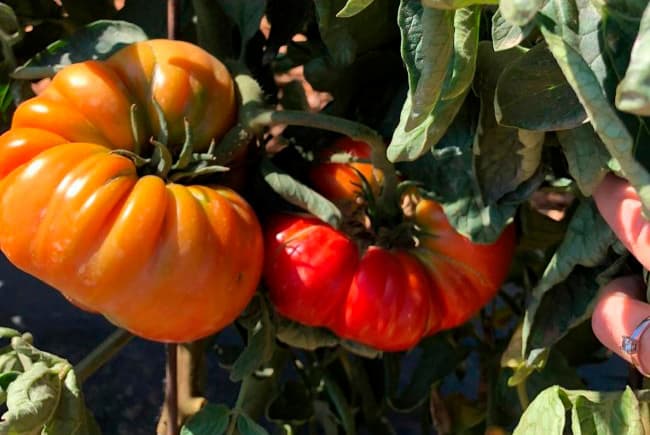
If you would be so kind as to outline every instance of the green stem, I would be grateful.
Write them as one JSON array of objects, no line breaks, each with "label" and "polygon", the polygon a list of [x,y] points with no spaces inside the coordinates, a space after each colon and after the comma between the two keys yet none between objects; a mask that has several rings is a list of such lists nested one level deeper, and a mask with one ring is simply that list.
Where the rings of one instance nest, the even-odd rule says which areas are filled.
[{"label": "green stem", "polygon": [[371,159],[373,166],[383,173],[383,189],[377,203],[390,207],[397,204],[397,188],[398,180],[394,166],[389,162],[386,156],[386,149],[382,136],[374,130],[360,123],[337,117],[320,113],[286,110],[281,111],[267,110],[259,110],[249,121],[249,126],[254,129],[262,126],[285,125],[308,127],[332,131],[369,144],[372,150]]},{"label": "green stem", "polygon": [[522,412],[526,410],[529,405],[530,402],[528,396],[526,385],[526,381],[521,381],[516,387],[517,394],[522,410]]},{"label": "green stem", "polygon": [[75,372],[80,382],[87,380],[94,372],[105,364],[127,344],[133,337],[131,333],[122,329],[118,329],[106,339],[81,361],[75,367]]}]

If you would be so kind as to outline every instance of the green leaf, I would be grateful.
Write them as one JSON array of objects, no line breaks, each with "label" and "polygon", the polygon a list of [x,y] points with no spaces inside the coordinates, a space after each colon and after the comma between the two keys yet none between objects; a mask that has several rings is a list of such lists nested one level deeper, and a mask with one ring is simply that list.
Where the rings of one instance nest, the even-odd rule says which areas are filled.
[{"label": "green leaf", "polygon": [[0,327],[0,338],[9,338],[17,337],[21,335],[18,331],[11,328],[4,327]]},{"label": "green leaf", "polygon": [[268,435],[268,433],[263,427],[258,424],[245,414],[239,414],[237,418],[237,429],[241,435]]},{"label": "green leaf", "polygon": [[330,399],[333,403],[339,417],[341,424],[346,435],[356,435],[356,428],[351,408],[345,395],[338,384],[336,382],[329,374],[324,377],[324,384],[325,390]]},{"label": "green leaf", "polygon": [[375,0],[347,0],[345,5],[336,15],[336,17],[341,18],[348,18],[353,16],[357,14],[362,11],[370,5]]},{"label": "green leaf", "polygon": [[[503,71],[498,80],[495,99],[496,120],[502,125],[532,130],[550,131],[570,129],[582,125],[586,120],[586,113],[546,45],[542,43],[535,46],[523,55],[508,65]],[[553,106],[553,110],[548,109]]]},{"label": "green leaf", "polygon": [[597,279],[600,274],[605,271],[607,267],[587,268],[577,265],[566,279],[555,285],[544,294],[539,305],[535,310],[533,322],[528,338],[528,347],[534,349],[552,346],[567,334],[569,330],[577,326],[590,317],[596,302],[596,297],[601,286]]},{"label": "green leaf", "polygon": [[270,318],[269,308],[267,307],[265,302],[262,302],[261,317],[248,331],[248,342],[246,347],[233,365],[230,375],[230,380],[234,382],[239,382],[254,372],[263,364],[269,361],[273,355],[275,348],[275,328]]},{"label": "green leaf", "polygon": [[611,158],[600,138],[595,133],[590,124],[585,125],[572,129],[557,132],[557,137],[561,145],[568,163],[570,173],[576,181],[582,193],[586,196],[591,196],[593,191],[602,180],[609,169],[614,169],[608,166]]},{"label": "green leaf", "polygon": [[[413,8],[413,1],[402,2],[398,22],[402,31],[402,55],[409,77],[409,88],[411,99],[411,110],[405,125],[405,130],[410,130],[420,124],[435,106],[440,97],[448,67],[452,59],[454,45],[453,40],[454,32],[453,21],[454,13],[449,11],[417,7]],[[413,31],[414,28],[419,28],[421,32]]]},{"label": "green leaf", "polygon": [[7,411],[2,416],[0,423],[0,433],[19,434],[26,434],[39,433],[42,427],[47,424],[55,413],[61,394],[62,385],[58,374],[41,362],[37,362],[27,371],[19,375],[9,386],[7,390]]},{"label": "green leaf", "polygon": [[485,243],[492,243],[498,238],[502,231],[512,220],[520,203],[526,200],[542,181],[541,172],[522,184],[513,192],[507,195],[497,202],[488,202],[484,200],[478,186],[473,164],[473,145],[477,127],[476,122],[478,102],[470,95],[464,106],[437,147],[414,162],[400,164],[399,168],[408,179],[420,182],[429,195],[443,206],[446,215],[452,225],[460,232],[476,242]]},{"label": "green leaf", "polygon": [[644,116],[650,116],[650,58],[647,54],[650,50],[650,5],[648,5],[643,13],[637,38],[632,49],[630,61],[628,68],[623,79],[618,85],[616,92],[616,107],[620,110]]},{"label": "green leaf", "polygon": [[436,383],[455,370],[457,366],[466,356],[466,351],[452,344],[446,334],[438,334],[422,341],[416,350],[420,354],[414,369],[409,370],[409,378],[405,380],[401,368],[400,355],[389,353],[385,355],[384,362],[386,390],[387,388],[386,399],[391,407],[402,412],[412,411],[424,403],[429,397],[432,385]]},{"label": "green leaf", "polygon": [[242,47],[245,47],[246,43],[259,31],[261,20],[266,8],[266,0],[248,0],[244,1],[236,0],[218,0],[223,10],[237,26],[239,29]]},{"label": "green leaf", "polygon": [[[418,66],[430,62],[440,62],[435,58],[426,58],[421,61],[415,62],[418,51],[417,47],[424,35],[421,9],[417,2],[404,2],[400,8],[402,33],[402,54],[409,73],[409,92],[402,109],[399,124],[395,130],[387,152],[388,158],[392,161],[411,161],[424,154],[438,143],[457,114],[469,90],[474,75],[478,45],[478,35],[480,20],[480,8],[462,9],[454,13],[453,53],[449,61],[442,88],[438,94],[437,101],[432,109],[418,125],[413,126],[412,116],[414,100],[413,93],[424,92],[419,86],[418,80],[423,69]],[[432,94],[417,97],[422,101],[432,100]],[[442,34],[438,39],[446,37]]]},{"label": "green leaf", "polygon": [[634,157],[634,143],[630,134],[621,120],[610,104],[599,81],[599,77],[607,77],[607,66],[603,64],[606,71],[596,71],[593,67],[600,65],[597,59],[588,64],[574,46],[580,46],[580,39],[570,32],[559,36],[546,27],[542,27],[542,32],[550,49],[563,72],[587,113],[594,130],[603,142],[611,155],[617,160],[623,173],[637,191],[643,203],[645,209],[650,209],[650,175],[645,169]]},{"label": "green leaf", "polygon": [[494,5],[498,4],[498,0],[422,0],[422,4],[427,7],[433,8],[444,9],[456,9],[470,6],[475,5]]},{"label": "green leaf", "polygon": [[20,374],[20,372],[14,371],[8,371],[6,372],[0,373],[0,389],[4,390],[6,391],[8,387]]},{"label": "green leaf", "polygon": [[561,396],[563,392],[559,386],[555,386],[549,388],[538,395],[523,414],[518,424],[512,435],[563,435],[565,420],[565,406]]},{"label": "green leaf", "polygon": [[229,408],[224,405],[207,404],[187,421],[182,427],[180,435],[222,435],[226,430],[230,420],[231,412]]},{"label": "green leaf", "polygon": [[585,393],[574,392],[568,395],[573,400],[572,418],[572,430],[574,435],[608,434],[633,435],[643,433],[638,400],[630,388],[626,387],[625,391],[621,394],[591,392]]},{"label": "green leaf", "polygon": [[309,212],[325,222],[336,228],[340,225],[342,218],[340,210],[331,202],[321,195],[305,185],[296,180],[288,174],[277,167],[270,160],[266,159],[262,161],[260,169],[265,180],[273,190],[281,196],[288,202],[301,208]]},{"label": "green leaf", "polygon": [[192,0],[193,8],[196,14],[197,24],[196,22],[197,39],[198,45],[202,47],[216,57],[221,59],[233,57],[233,30],[234,24],[221,6],[220,2],[213,0]]},{"label": "green leaf", "polygon": [[292,347],[312,351],[324,347],[334,347],[339,343],[339,339],[331,332],[323,328],[319,328],[309,327],[279,316],[276,327],[276,338],[280,341]]},{"label": "green leaf", "polygon": [[68,38],[57,41],[49,45],[12,74],[13,78],[32,78],[29,68],[60,68],[61,66],[92,59],[97,60],[105,59],[118,50],[129,44],[147,39],[147,35],[136,25],[122,21],[100,20],[83,27]]},{"label": "green leaf", "polygon": [[643,429],[640,416],[639,400],[628,386],[623,392],[603,392],[579,390],[570,390],[557,386],[552,386],[540,393],[525,411],[519,423],[515,429],[513,435],[543,434],[548,435],[562,435],[570,428],[565,428],[566,418],[566,411],[570,411],[571,419],[571,432],[576,435],[608,435],[612,434],[630,435],[643,433]]},{"label": "green leaf", "polygon": [[615,242],[616,237],[601,216],[592,200],[585,200],[580,204],[572,217],[564,240],[548,264],[541,279],[533,290],[529,304],[525,314],[522,338],[524,344],[522,348],[524,358],[533,348],[529,343],[533,333],[533,324],[537,316],[537,311],[545,298],[545,294],[555,286],[567,279],[574,268],[579,265],[586,267],[594,267],[605,259],[608,249]]},{"label": "green leaf", "polygon": [[360,56],[370,51],[378,49],[386,44],[391,43],[398,36],[393,11],[396,5],[395,0],[375,0],[371,3],[361,12],[353,16],[345,18],[336,15],[345,5],[347,0],[314,0],[319,29],[322,41],[327,48],[328,56],[325,62],[330,64],[330,75],[333,70],[349,66]]},{"label": "green leaf", "polygon": [[528,36],[535,26],[533,21],[522,27],[515,25],[505,19],[499,10],[498,10],[492,17],[492,40],[494,51],[501,51],[516,47]]},{"label": "green leaf", "polygon": [[545,0],[501,0],[499,3],[499,9],[506,20],[518,26],[523,26],[529,23],[535,16],[545,3]]}]

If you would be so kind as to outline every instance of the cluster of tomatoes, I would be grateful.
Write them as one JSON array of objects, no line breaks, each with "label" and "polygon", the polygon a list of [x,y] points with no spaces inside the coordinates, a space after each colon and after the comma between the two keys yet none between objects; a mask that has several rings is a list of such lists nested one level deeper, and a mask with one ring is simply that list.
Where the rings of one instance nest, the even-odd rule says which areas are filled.
[{"label": "cluster of tomatoes", "polygon": [[[415,196],[413,211],[401,217],[408,234],[407,243],[391,246],[359,240],[315,218],[293,214],[274,215],[265,225],[265,237],[252,207],[233,190],[221,186],[177,183],[169,174],[204,170],[210,159],[210,152],[237,120],[237,100],[234,82],[225,66],[198,47],[180,41],[154,40],[129,45],[105,61],[89,61],[71,65],[57,74],[44,92],[18,106],[10,130],[0,137],[0,248],[13,264],[58,289],[78,307],[100,313],[119,326],[148,339],[169,342],[191,341],[214,333],[236,319],[255,293],[262,275],[272,301],[280,314],[306,325],[328,327],[340,336],[387,351],[412,348],[423,337],[465,322],[495,295],[505,278],[514,247],[514,229],[510,226],[493,245],[475,245],[452,228],[438,203]],[[382,174],[366,162],[342,163],[317,162],[311,172],[312,187],[347,210],[355,209],[364,184],[373,194],[381,190]],[[368,145],[343,138],[331,148],[361,158],[369,157]],[[170,164],[164,155],[179,158]]]}]

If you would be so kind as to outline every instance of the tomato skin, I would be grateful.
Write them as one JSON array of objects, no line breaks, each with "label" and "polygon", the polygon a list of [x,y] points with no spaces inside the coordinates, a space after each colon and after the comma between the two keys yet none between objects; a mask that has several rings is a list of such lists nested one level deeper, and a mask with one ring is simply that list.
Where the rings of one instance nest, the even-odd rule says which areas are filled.
[{"label": "tomato skin", "polygon": [[70,143],[50,148],[11,172],[0,185],[0,248],[14,265],[58,289],[70,300],[84,309],[100,312],[116,324],[142,337],[163,342],[187,342],[206,336],[219,330],[234,320],[252,298],[261,274],[263,258],[263,243],[261,229],[253,210],[240,196],[227,188],[168,184],[156,176],[139,177],[132,161],[96,144]]},{"label": "tomato skin", "polygon": [[432,313],[436,312],[429,293],[430,281],[423,266],[405,251],[384,249],[374,246],[367,250],[361,258],[354,242],[342,233],[315,218],[287,215],[274,218],[267,227],[266,242],[265,278],[272,302],[281,314],[291,319],[307,325],[328,327],[339,335],[387,351],[407,349],[417,344],[429,327]]},{"label": "tomato skin", "polygon": [[345,300],[352,277],[357,268],[359,260],[358,248],[349,238],[313,217],[302,217],[290,215],[277,215],[266,225],[265,244],[266,257],[264,273],[274,303],[278,311],[287,317],[310,326],[321,326],[331,324],[337,318],[339,307]]},{"label": "tomato skin", "polygon": [[347,153],[354,157],[361,159],[369,159],[371,155],[371,148],[367,143],[353,140],[348,137],[342,137],[336,141],[322,153],[320,162],[315,165],[310,169],[309,178],[315,189],[331,200],[345,208],[353,205],[362,194],[360,173],[368,182],[372,192],[377,195],[383,178],[381,171],[374,169],[370,162],[335,163],[327,161],[334,153]]},{"label": "tomato skin", "polygon": [[514,225],[507,226],[497,240],[491,244],[477,244],[457,232],[448,221],[441,206],[432,200],[420,200],[416,207],[414,222],[424,233],[419,236],[420,245],[412,249],[412,253],[418,257],[426,267],[433,284],[435,301],[441,306],[443,313],[439,329],[445,329],[455,327],[465,322],[475,315],[485,304],[495,296],[507,275],[516,245],[516,237]]},{"label": "tomato skin", "polygon": [[[218,141],[235,122],[237,111],[234,84],[225,66],[202,49],[186,42],[166,40],[149,40],[130,45],[117,52],[105,61],[88,61],[70,65],[58,73],[43,93],[19,105],[13,117],[12,129],[23,128],[39,129],[63,137],[66,141],[94,143],[115,149],[135,150],[137,144],[147,143],[151,136],[161,139],[161,130],[153,98],[160,107],[168,128],[170,148],[178,147],[184,142],[185,134],[184,118],[189,121],[195,151],[205,151],[213,138]],[[135,125],[138,137],[134,137],[131,121],[131,105],[135,105]]]}]

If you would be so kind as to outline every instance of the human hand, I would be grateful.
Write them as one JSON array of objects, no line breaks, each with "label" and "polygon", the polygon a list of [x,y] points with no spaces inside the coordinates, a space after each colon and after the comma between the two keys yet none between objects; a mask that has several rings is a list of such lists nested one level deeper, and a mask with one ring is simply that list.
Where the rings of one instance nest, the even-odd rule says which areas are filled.
[{"label": "human hand", "polygon": [[[607,347],[637,367],[642,374],[650,377],[650,331],[645,331],[639,340],[637,354],[626,351],[622,348],[623,337],[630,337],[646,318],[650,317],[650,304],[645,302],[645,286],[640,276],[628,276],[613,280],[602,289],[592,317],[592,328],[598,339]],[[627,181],[609,174],[594,192],[594,198],[601,214],[620,240],[646,269],[650,269],[650,222],[643,217],[641,203],[637,194]],[[637,334],[644,331],[642,327],[637,330]]]}]

